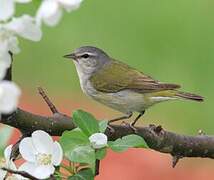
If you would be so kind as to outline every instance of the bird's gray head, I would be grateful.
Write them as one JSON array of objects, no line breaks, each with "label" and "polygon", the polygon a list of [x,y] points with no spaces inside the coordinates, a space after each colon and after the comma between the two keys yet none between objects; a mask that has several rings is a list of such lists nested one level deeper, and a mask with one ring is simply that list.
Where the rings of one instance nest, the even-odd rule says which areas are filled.
[{"label": "bird's gray head", "polygon": [[79,73],[88,74],[92,74],[98,70],[103,67],[103,65],[110,61],[110,59],[108,55],[102,50],[98,48],[90,46],[84,46],[79,48],[78,48],[72,53],[64,56],[65,58],[69,58],[74,60],[75,65],[78,72]]}]

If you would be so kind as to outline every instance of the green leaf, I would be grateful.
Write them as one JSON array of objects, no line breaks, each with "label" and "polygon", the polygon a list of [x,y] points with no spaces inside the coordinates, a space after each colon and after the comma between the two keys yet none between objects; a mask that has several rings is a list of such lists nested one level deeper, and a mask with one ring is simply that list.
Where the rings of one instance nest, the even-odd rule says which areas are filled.
[{"label": "green leaf", "polygon": [[103,120],[99,122],[99,131],[102,133],[104,133],[108,125],[108,121],[104,120]]},{"label": "green leaf", "polygon": [[90,145],[90,143],[88,137],[78,128],[75,129],[70,131],[65,131],[61,137],[59,141],[61,145],[66,156],[67,157],[69,156],[71,151],[73,151],[74,148],[81,145]]},{"label": "green leaf", "polygon": [[81,170],[76,174],[72,176],[69,177],[68,180],[94,180],[94,175],[91,169],[84,169],[82,170]]},{"label": "green leaf", "polygon": [[94,163],[96,159],[95,158],[95,150],[89,145],[87,146],[78,146],[73,149],[70,153],[69,158],[72,162],[85,163],[92,164]]},{"label": "green leaf", "polygon": [[107,150],[106,148],[104,148],[96,150],[95,155],[96,159],[101,160],[106,156]]},{"label": "green leaf", "polygon": [[81,110],[77,110],[73,112],[73,121],[77,127],[78,126],[88,137],[93,134],[99,132],[99,126],[97,121],[92,115],[87,112]]},{"label": "green leaf", "polygon": [[141,136],[135,135],[128,135],[126,136],[125,136],[114,141],[109,141],[108,144],[109,146],[113,151],[120,152],[127,150],[127,149],[132,147],[141,148],[139,147],[144,148],[148,148],[148,146],[145,141]]},{"label": "green leaf", "polygon": [[94,174],[95,174],[96,168],[96,161],[94,161],[91,165],[90,163],[90,167],[93,173]]},{"label": "green leaf", "polygon": [[54,178],[57,180],[62,180],[62,178],[58,175],[54,175]]}]

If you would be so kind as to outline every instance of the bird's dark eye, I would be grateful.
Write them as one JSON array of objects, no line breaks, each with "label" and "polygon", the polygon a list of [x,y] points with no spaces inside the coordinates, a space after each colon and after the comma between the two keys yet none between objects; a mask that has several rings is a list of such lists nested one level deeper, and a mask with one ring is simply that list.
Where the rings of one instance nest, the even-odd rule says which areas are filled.
[{"label": "bird's dark eye", "polygon": [[89,54],[83,54],[81,57],[86,59],[87,58],[89,57]]}]

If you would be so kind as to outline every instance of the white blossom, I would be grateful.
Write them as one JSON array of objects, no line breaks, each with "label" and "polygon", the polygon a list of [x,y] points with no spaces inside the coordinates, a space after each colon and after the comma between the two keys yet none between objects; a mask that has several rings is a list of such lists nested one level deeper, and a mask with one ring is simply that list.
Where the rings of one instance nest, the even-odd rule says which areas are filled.
[{"label": "white blossom", "polygon": [[1,64],[0,71],[0,80],[3,77],[6,70],[10,65],[11,63],[11,58],[9,52],[9,51],[14,54],[16,54],[20,52],[19,46],[18,43],[17,35],[26,39],[34,41],[38,41],[41,39],[42,33],[40,27],[35,24],[35,21],[31,16],[25,15],[22,16],[17,18],[13,18],[12,20],[7,23],[0,24],[0,66]]},{"label": "white blossom", "polygon": [[102,148],[107,146],[107,136],[105,134],[101,133],[96,133],[92,134],[89,138],[89,140],[93,148],[98,149]]},{"label": "white blossom", "polygon": [[15,12],[15,4],[16,2],[21,3],[27,3],[31,1],[32,0],[0,0],[0,21],[4,21],[8,19],[13,16],[13,15]]},{"label": "white blossom", "polygon": [[12,150],[12,145],[9,145],[4,151],[4,158],[0,159],[0,179],[3,180],[5,177],[7,173],[7,172],[1,169],[2,168],[4,167],[9,169],[16,170],[17,170],[17,169],[14,163],[10,158]]},{"label": "white blossom", "polygon": [[21,92],[19,88],[15,83],[7,81],[0,81],[0,113],[10,113],[14,111],[17,107],[19,98],[21,94]]},{"label": "white blossom", "polygon": [[55,170],[55,166],[59,166],[62,160],[63,156],[62,148],[58,142],[54,142],[49,134],[41,130],[37,130],[32,133],[32,137],[27,137],[23,139],[20,143],[19,149],[20,153],[22,156],[26,161],[25,163],[20,166],[19,170],[25,171],[26,172],[39,179],[44,179],[48,178],[52,174],[53,174]]},{"label": "white blossom", "polygon": [[[0,60],[0,80],[4,77],[8,66],[6,62],[4,61],[1,62]],[[1,57],[1,53],[0,55]]]},{"label": "white blossom", "polygon": [[40,26],[42,21],[46,24],[50,26],[54,26],[60,21],[62,14],[64,8],[67,12],[71,12],[73,10],[77,9],[80,5],[82,1],[83,0],[43,0],[43,1],[38,11],[36,16],[37,22]]}]

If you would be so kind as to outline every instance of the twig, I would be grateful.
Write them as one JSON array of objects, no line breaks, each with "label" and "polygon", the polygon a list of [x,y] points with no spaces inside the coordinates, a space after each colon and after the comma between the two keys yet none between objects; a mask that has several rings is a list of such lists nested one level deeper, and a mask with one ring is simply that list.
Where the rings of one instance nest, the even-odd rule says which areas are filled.
[{"label": "twig", "polygon": [[[12,64],[7,70],[5,76],[3,80],[12,81]],[[12,52],[9,52],[11,59],[11,64],[13,61],[13,56]]]},{"label": "twig", "polygon": [[15,160],[19,155],[19,145],[21,141],[24,137],[25,136],[21,136],[18,140],[12,147],[12,151],[10,157],[10,159]]},{"label": "twig", "polygon": [[42,97],[46,103],[53,114],[59,113],[58,112],[58,111],[56,107],[51,101],[44,91],[41,87],[38,87],[38,91],[39,93]]},{"label": "twig", "polygon": [[28,178],[32,180],[41,180],[23,171],[16,171],[11,169],[5,168],[4,167],[2,168],[1,169],[10,173],[20,175],[26,178]]},{"label": "twig", "polygon": [[179,161],[182,157],[175,155],[176,156],[172,156],[172,167],[175,168],[175,167]]},{"label": "twig", "polygon": [[99,175],[100,164],[100,160],[96,159],[95,166],[95,175]]}]

